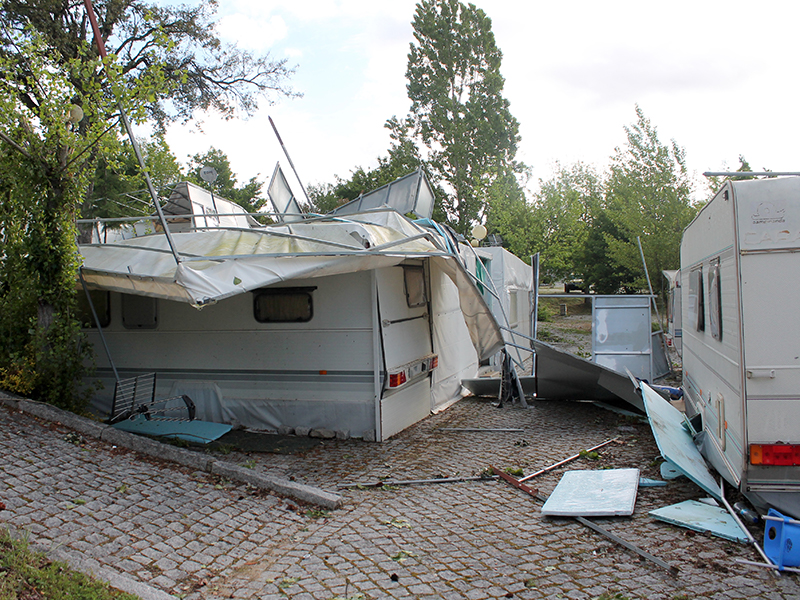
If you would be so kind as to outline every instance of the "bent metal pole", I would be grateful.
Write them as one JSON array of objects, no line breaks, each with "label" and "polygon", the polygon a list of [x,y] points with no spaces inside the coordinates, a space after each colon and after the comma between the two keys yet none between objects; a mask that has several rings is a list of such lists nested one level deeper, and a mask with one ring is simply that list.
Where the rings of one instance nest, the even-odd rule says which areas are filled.
[{"label": "bent metal pole", "polygon": [[[178,265],[182,262],[168,227],[155,190],[146,168],[144,161],[134,135],[128,118],[120,101],[118,99],[117,106],[125,128],[131,143],[140,168],[145,178],[148,191],[157,212],[158,217],[163,229],[171,251]],[[84,5],[91,24],[98,51],[103,61],[104,69],[106,65],[107,56],[105,48],[105,43],[100,33],[96,17],[91,0],[84,0]]]}]

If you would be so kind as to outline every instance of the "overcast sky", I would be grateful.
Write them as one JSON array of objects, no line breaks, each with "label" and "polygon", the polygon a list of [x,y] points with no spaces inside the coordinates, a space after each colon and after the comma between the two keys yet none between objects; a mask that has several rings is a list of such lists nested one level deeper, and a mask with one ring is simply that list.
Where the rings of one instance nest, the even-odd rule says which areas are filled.
[{"label": "overcast sky", "polygon": [[[800,171],[798,106],[800,83],[798,72],[800,2],[676,1],[601,1],[475,0],[475,4],[490,16],[497,45],[503,53],[502,72],[511,111],[520,123],[521,143],[517,157],[533,169],[534,180],[550,178],[556,160],[565,166],[581,160],[603,170],[615,148],[625,144],[624,126],[634,124],[637,103],[656,128],[663,144],[674,140],[685,149],[689,168],[695,172],[738,168],[738,155],[743,154],[755,170]],[[201,133],[196,126],[173,126],[166,139],[179,160],[214,147],[226,152],[241,183],[256,175],[267,182],[277,161],[290,170],[266,117],[272,116],[304,184],[333,181],[336,174],[346,179],[355,167],[374,167],[378,156],[386,156],[390,140],[383,124],[394,115],[401,117],[408,113],[405,72],[416,2],[407,0],[220,0],[220,36],[253,52],[267,52],[298,67],[290,83],[304,98],[266,103],[250,120],[221,121],[213,115],[205,115]]]}]

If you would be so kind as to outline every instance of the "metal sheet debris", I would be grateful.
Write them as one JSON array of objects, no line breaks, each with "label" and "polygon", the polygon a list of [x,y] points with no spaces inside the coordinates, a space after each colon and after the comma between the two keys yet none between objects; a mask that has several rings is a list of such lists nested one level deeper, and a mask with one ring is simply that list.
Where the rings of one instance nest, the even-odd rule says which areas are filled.
[{"label": "metal sheet debris", "polygon": [[693,442],[692,438],[683,426],[684,420],[683,414],[675,408],[645,382],[641,382],[640,387],[653,433],[657,444],[662,456],[672,464],[682,473],[717,500],[722,500],[721,490],[711,474],[705,461]]},{"label": "metal sheet debris", "polygon": [[667,485],[667,482],[663,481],[646,478],[643,477],[639,479],[639,487],[663,487]]},{"label": "metal sheet debris", "polygon": [[674,464],[669,461],[666,461],[660,464],[660,472],[661,476],[665,479],[675,479],[685,475]]},{"label": "metal sheet debris", "polygon": [[[631,543],[617,536],[601,527],[595,523],[581,516],[575,516],[575,520],[585,526],[604,536],[627,549],[665,569],[673,576],[677,575],[679,571],[677,567],[672,566]],[[494,467],[492,467],[493,472],[509,483],[528,494],[540,502],[546,502],[547,498],[514,478]]]},{"label": "metal sheet debris", "polygon": [[639,469],[624,469],[568,471],[562,478],[542,508],[542,513],[549,516],[627,516],[632,514],[634,510],[639,480]]},{"label": "metal sheet debris", "polygon": [[622,400],[644,413],[644,405],[638,391],[629,378],[603,366],[598,365],[566,352],[561,351],[537,340],[533,342],[536,353],[536,374],[537,398],[556,400],[593,400],[607,402]]},{"label": "metal sheet debris", "polygon": [[179,439],[195,443],[206,444],[212,442],[233,429],[231,425],[198,420],[187,421],[179,420],[170,420],[148,419],[143,415],[134,415],[133,417],[113,424],[114,428],[131,433],[156,437]]},{"label": "metal sheet debris", "polygon": [[649,514],[659,520],[696,531],[703,532],[708,532],[715,536],[734,541],[745,543],[749,542],[748,538],[734,519],[724,508],[717,506],[711,506],[705,503],[694,500],[688,500],[680,503],[650,511]]}]

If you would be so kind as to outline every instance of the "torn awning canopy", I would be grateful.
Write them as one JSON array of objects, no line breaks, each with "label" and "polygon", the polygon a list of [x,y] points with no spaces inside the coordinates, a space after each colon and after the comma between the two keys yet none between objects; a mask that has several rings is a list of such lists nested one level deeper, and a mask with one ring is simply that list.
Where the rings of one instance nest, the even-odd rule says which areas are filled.
[{"label": "torn awning canopy", "polygon": [[502,337],[498,326],[484,300],[459,261],[445,250],[438,234],[417,225],[389,208],[341,217],[321,218],[251,229],[219,229],[174,233],[171,238],[182,261],[178,265],[165,235],[157,234],[137,237],[110,244],[83,245],[79,247],[83,260],[82,273],[88,287],[189,303],[198,308],[237,295],[285,281],[334,275],[394,266],[410,258],[429,258],[437,263],[459,289],[460,305],[473,342],[481,358],[489,357],[502,347]]}]

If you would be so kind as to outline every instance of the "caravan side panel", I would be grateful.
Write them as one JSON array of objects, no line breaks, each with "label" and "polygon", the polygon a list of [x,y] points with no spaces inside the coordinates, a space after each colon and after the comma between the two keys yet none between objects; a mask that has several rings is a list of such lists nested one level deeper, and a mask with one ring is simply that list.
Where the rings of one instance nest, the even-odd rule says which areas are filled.
[{"label": "caravan side panel", "polygon": [[[741,278],[744,348],[744,374],[747,402],[747,444],[800,444],[800,319],[797,314],[797,302],[800,292],[800,178],[792,178],[736,183],[739,233],[741,249]],[[747,489],[758,493],[782,511],[799,516],[800,466],[760,466],[750,465],[747,474]],[[769,494],[786,490],[795,494]],[[789,496],[796,497],[792,505]]]},{"label": "caravan side panel", "polygon": [[701,413],[706,436],[705,451],[714,468],[730,482],[738,486],[746,458],[745,445],[745,420],[741,368],[740,305],[738,285],[738,263],[735,242],[733,199],[731,190],[727,185],[703,209],[685,231],[681,247],[681,267],[683,366],[684,388],[690,414]]},{"label": "caravan side panel", "polygon": [[[372,297],[369,271],[328,277],[295,281],[275,287],[306,289],[311,296],[313,316],[306,322],[259,323],[254,316],[254,293],[239,295],[198,311],[187,304],[144,298],[155,303],[157,312],[155,323],[136,328],[122,322],[123,301],[131,296],[111,295],[112,320],[105,333],[115,365],[123,378],[149,372],[158,373],[159,396],[188,394],[198,406],[198,418],[224,422],[234,422],[256,429],[275,429],[281,426],[340,429],[357,436],[375,429],[373,349],[371,310]],[[89,336],[95,344],[99,370],[106,387],[95,403],[100,408],[109,409],[114,387],[110,368],[96,332]]]}]

